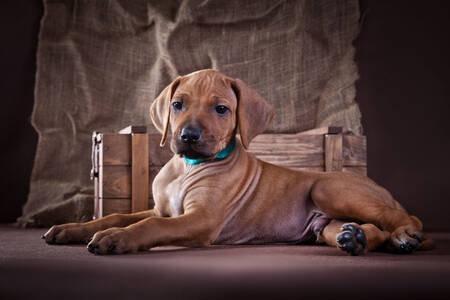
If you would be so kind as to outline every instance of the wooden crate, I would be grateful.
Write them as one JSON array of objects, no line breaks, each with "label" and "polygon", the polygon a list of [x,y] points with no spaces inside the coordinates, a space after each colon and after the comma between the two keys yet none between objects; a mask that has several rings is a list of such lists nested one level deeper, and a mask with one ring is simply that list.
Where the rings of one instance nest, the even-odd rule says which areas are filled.
[{"label": "wooden crate", "polygon": [[[173,155],[167,144],[163,149],[159,145],[161,136],[157,134],[147,134],[144,126],[131,126],[117,133],[102,133],[94,132],[93,136],[92,157],[93,166],[91,174],[95,188],[94,219],[116,212],[121,213],[128,213],[153,208],[152,189],[152,181],[160,169]],[[324,127],[296,134],[263,134],[256,137],[252,142],[249,150],[261,159],[281,166],[301,170],[328,171],[347,171],[366,175],[367,171],[366,154],[366,137],[344,133],[340,127]]]}]

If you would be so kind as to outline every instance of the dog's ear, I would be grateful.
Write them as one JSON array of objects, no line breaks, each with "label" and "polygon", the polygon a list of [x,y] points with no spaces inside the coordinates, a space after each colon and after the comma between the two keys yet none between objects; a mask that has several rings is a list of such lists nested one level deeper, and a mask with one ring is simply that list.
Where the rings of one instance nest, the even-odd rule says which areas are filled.
[{"label": "dog's ear", "polygon": [[176,89],[180,83],[181,77],[178,77],[162,91],[159,95],[153,102],[150,108],[150,116],[154,125],[158,131],[162,133],[162,138],[160,144],[161,147],[164,146],[167,136],[169,126],[170,116],[170,103]]},{"label": "dog's ear", "polygon": [[241,79],[237,79],[232,82],[232,87],[237,97],[238,103],[237,118],[239,131],[244,148],[247,149],[252,139],[257,135],[263,132],[267,127],[271,121],[274,115],[274,110],[272,105],[265,100],[254,90],[249,87]]}]

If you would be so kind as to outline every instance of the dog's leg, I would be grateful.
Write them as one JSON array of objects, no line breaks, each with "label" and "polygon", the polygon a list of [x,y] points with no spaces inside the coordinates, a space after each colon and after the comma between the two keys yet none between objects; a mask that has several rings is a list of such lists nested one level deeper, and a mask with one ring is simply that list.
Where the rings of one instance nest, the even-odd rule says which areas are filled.
[{"label": "dog's leg", "polygon": [[130,214],[112,214],[99,219],[90,221],[83,223],[70,223],[52,226],[42,237],[47,243],[52,244],[83,243],[88,243],[94,234],[99,231],[112,227],[123,227],[137,222],[145,218],[155,215],[153,210],[149,210]]},{"label": "dog's leg", "polygon": [[96,254],[120,254],[130,252],[136,252],[140,250],[146,250],[152,247],[168,245],[173,245],[195,247],[201,247],[209,245],[216,238],[218,226],[218,218],[210,216],[203,211],[197,210],[180,216],[167,218],[157,217],[150,217],[124,228],[110,228],[95,234],[88,246],[89,251]]},{"label": "dog's leg", "polygon": [[379,228],[372,224],[365,224],[359,225],[355,223],[347,223],[337,220],[333,220],[323,229],[321,238],[329,245],[337,247],[342,250],[347,252],[352,255],[359,255],[367,251],[372,251],[380,247],[389,239],[390,233],[379,229]]},{"label": "dog's leg", "polygon": [[372,223],[391,233],[390,239],[388,245],[389,250],[399,253],[409,253],[418,248],[420,244],[424,239],[422,231],[422,224],[418,218],[409,215],[405,210],[393,207],[388,204],[394,200],[388,199],[383,199],[380,192],[382,188],[377,186],[359,181],[343,180],[331,178],[317,181],[311,191],[311,197],[316,206],[329,216],[336,219],[352,219],[367,223]]}]

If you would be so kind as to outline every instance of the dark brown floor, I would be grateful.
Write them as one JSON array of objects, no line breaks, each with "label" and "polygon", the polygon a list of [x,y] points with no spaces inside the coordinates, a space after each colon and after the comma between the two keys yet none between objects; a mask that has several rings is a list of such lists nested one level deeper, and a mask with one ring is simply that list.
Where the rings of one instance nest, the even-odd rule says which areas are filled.
[{"label": "dark brown floor", "polygon": [[252,299],[256,298],[291,299],[450,299],[450,234],[432,234],[439,246],[433,251],[419,252],[412,255],[397,255],[382,253],[373,253],[358,257],[348,256],[334,248],[323,246],[287,246],[283,245],[222,247],[218,246],[198,249],[176,248],[161,248],[138,254],[117,256],[97,256],[90,254],[82,245],[62,246],[48,246],[39,237],[46,229],[18,229],[2,225],[0,229],[0,299],[116,299]]}]

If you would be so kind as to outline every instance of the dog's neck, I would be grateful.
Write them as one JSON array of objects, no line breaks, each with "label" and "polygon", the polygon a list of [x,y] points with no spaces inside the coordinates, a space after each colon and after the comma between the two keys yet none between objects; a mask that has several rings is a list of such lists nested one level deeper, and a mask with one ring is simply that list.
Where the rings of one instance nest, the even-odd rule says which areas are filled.
[{"label": "dog's neck", "polygon": [[[214,159],[222,159],[226,158],[228,155],[232,153],[235,148],[236,143],[236,139],[232,139],[234,140],[223,150],[216,155]],[[183,158],[187,163],[193,165],[208,161],[213,159],[195,159]]]}]

